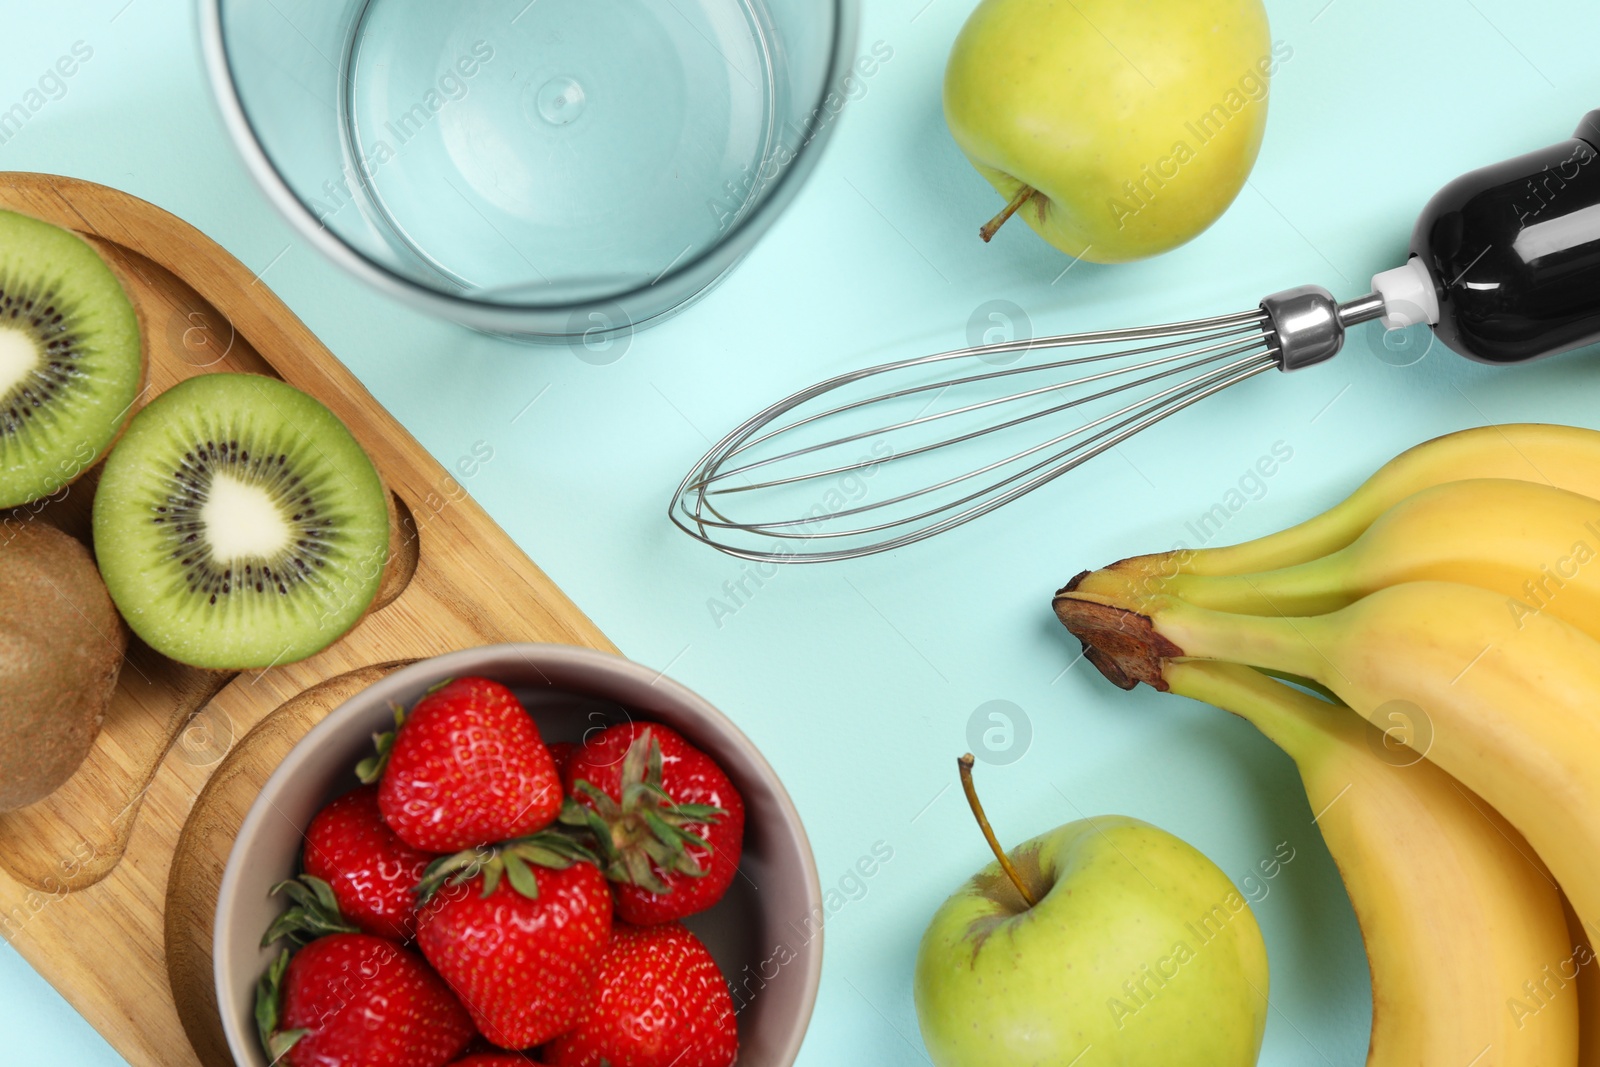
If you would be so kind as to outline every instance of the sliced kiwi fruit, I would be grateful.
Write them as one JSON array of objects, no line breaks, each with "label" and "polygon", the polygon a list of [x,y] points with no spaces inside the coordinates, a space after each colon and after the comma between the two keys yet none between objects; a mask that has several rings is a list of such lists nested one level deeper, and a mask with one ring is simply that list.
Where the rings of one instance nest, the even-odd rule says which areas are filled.
[{"label": "sliced kiwi fruit", "polygon": [[390,523],[386,491],[371,461],[343,424],[321,403],[274,378],[217,372],[192,378],[162,393],[136,416],[104,466],[93,504],[94,543],[102,573],[116,605],[135,633],[159,653],[198,667],[241,670],[285,664],[317,653],[348,631],[366,613],[380,586],[388,554]]},{"label": "sliced kiwi fruit", "polygon": [[55,494],[98,462],[126,424],[142,388],[145,362],[137,312],[114,272],[85,241],[65,229],[13,212],[0,210],[0,508],[10,508]]},{"label": "sliced kiwi fruit", "polygon": [[116,687],[127,644],[127,635],[86,546],[43,521],[0,524],[0,811],[9,811],[41,800],[71,777],[89,752]]}]

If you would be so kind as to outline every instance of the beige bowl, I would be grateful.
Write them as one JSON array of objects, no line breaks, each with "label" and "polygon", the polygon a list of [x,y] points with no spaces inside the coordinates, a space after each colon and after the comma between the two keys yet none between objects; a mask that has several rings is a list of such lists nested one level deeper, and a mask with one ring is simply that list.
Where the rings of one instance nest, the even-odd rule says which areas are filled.
[{"label": "beige bowl", "polygon": [[821,974],[823,904],[816,865],[799,814],[770,766],[735,724],[693,692],[645,667],[610,654],[561,645],[523,644],[482,647],[442,656],[403,668],[341,705],[304,737],[271,775],[241,825],[221,882],[215,920],[214,975],[224,1030],[235,1061],[241,1067],[268,1067],[253,1026],[254,985],[277,951],[259,948],[260,936],[285,905],[267,894],[272,885],[297,873],[303,830],[326,802],[357,784],[352,767],[372,749],[372,734],[392,726],[392,704],[411,705],[432,685],[449,678],[479,675],[501,682],[517,693],[548,741],[580,740],[587,731],[631,718],[660,722],[675,729],[721,764],[745,799],[747,816],[741,873],[718,906],[685,921],[706,943],[730,981],[739,1020],[740,1063],[785,1067],[795,1060],[813,1009]]}]

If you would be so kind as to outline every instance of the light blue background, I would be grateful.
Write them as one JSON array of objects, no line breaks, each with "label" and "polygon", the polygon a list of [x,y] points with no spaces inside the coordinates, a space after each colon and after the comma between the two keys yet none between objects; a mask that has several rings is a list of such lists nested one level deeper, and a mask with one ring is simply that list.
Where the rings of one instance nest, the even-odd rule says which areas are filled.
[{"label": "light blue background", "polygon": [[[895,54],[848,108],[825,161],[792,209],[728,281],[686,315],[638,336],[617,364],[592,366],[565,349],[527,350],[430,321],[345,279],[290,233],[249,180],[225,138],[202,75],[191,4],[170,0],[5,4],[0,37],[0,111],[80,39],[94,57],[0,152],[0,169],[59,172],[117,186],[188,218],[256,270],[447,467],[484,442],[495,454],[466,487],[629,656],[665,669],[731,713],[775,763],[807,819],[825,884],[835,885],[881,839],[895,856],[829,923],[824,985],[802,1064],[923,1064],[908,982],[915,944],[931,912],[986,856],[952,780],[973,711],[990,699],[1015,702],[1031,721],[1032,747],[1012,766],[980,771],[991,817],[1010,842],[1089,813],[1125,812],[1183,835],[1239,880],[1287,840],[1297,851],[1257,909],[1271,952],[1273,993],[1264,1064],[1360,1064],[1371,1010],[1359,934],[1289,762],[1241,721],[1173,697],[1114,691],[1085,666],[1049,611],[1049,594],[1079,569],[1171,544],[1279,441],[1294,455],[1223,531],[1229,541],[1272,530],[1330,504],[1387,457],[1427,436],[1497,420],[1597,422],[1594,352],[1497,373],[1436,350],[1406,369],[1379,360],[1365,329],[1337,362],[1297,376],[1264,376],[1177,419],[996,516],[895,556],[821,569],[784,569],[718,627],[707,605],[743,568],[671,530],[663,514],[669,492],[710,439],[778,395],[849,367],[963,344],[972,311],[996,297],[1022,305],[1036,334],[1241,310],[1274,289],[1318,281],[1348,299],[1365,292],[1368,276],[1402,261],[1414,215],[1442,183],[1471,168],[1563,139],[1600,99],[1600,11],[1588,0],[1268,0],[1274,36],[1295,50],[1275,80],[1267,143],[1249,189],[1210,233],[1159,261],[1121,267],[1073,266],[1017,224],[985,249],[973,232],[998,204],[947,137],[938,108],[942,61],[973,0],[873,0],[865,14],[862,49],[881,39]],[[122,1062],[17,956],[0,950],[0,1061],[110,1065]]]}]

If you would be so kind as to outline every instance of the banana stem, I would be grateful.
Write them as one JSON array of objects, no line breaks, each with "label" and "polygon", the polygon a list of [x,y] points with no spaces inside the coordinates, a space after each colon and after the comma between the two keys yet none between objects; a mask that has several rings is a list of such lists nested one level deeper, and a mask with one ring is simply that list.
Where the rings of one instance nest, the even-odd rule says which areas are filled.
[{"label": "banana stem", "polygon": [[1196,607],[1175,597],[1160,597],[1153,604],[1149,617],[1153,632],[1181,650],[1180,656],[1244,664],[1264,670],[1280,671],[1326,684],[1327,660],[1317,649],[1320,636],[1329,632],[1323,621],[1337,616],[1272,617],[1235,614]]},{"label": "banana stem", "polygon": [[1341,704],[1332,704],[1275,680],[1257,669],[1213,661],[1179,661],[1169,663],[1164,673],[1171,692],[1213,705],[1247,720],[1299,764],[1311,757],[1316,747],[1364,728],[1364,721]]},{"label": "banana stem", "polygon": [[1382,510],[1365,497],[1360,495],[1292,528],[1239,544],[1193,550],[1182,560],[1183,573],[1214,575],[1239,574],[1294,565],[1331,554],[1349,545]]},{"label": "banana stem", "polygon": [[1350,605],[1361,594],[1348,588],[1354,564],[1341,553],[1286,568],[1225,575],[1190,573],[1181,569],[1179,557],[1171,555],[1132,558],[1077,577],[1067,591],[1103,599],[1133,609],[1153,598],[1173,596],[1199,607],[1242,614],[1303,616],[1329,613]]},{"label": "banana stem", "polygon": [[1166,593],[1169,581],[1181,572],[1177,557],[1173,554],[1159,554],[1126,559],[1095,571],[1083,573],[1074,578],[1069,590],[1137,603],[1141,597]]},{"label": "banana stem", "polygon": [[1241,614],[1277,616],[1308,616],[1332,613],[1350,605],[1360,596],[1360,592],[1347,589],[1341,573],[1349,568],[1342,551],[1328,557],[1281,569],[1241,575],[1215,575],[1181,574],[1161,583],[1161,591],[1199,607]]},{"label": "banana stem", "polygon": [[980,228],[979,235],[985,243],[990,242],[996,233],[1024,204],[1036,194],[1036,190],[1024,183],[1002,211]]},{"label": "banana stem", "polygon": [[999,864],[1029,908],[1035,907],[1037,901],[1025,884],[1017,870],[1000,845],[991,827],[977,794],[973,778],[974,757],[968,753],[958,758],[959,775],[970,808],[984,836]]}]

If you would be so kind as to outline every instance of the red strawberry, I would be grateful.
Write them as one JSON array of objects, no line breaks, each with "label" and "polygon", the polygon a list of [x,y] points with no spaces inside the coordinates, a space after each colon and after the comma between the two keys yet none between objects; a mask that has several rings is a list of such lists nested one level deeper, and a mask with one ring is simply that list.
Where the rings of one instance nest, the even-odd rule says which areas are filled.
[{"label": "red strawberry", "polygon": [[594,998],[583,1022],[573,1031],[556,1039],[543,1052],[547,1063],[562,1067],[727,1067],[734,1062],[738,1049],[736,1018],[726,980],[702,942],[679,923],[639,928],[617,924],[596,969]]},{"label": "red strawberry", "polygon": [[607,876],[617,882],[618,912],[623,920],[636,926],[667,922],[705,910],[721,899],[736,873],[741,856],[745,815],[743,800],[721,768],[672,729],[661,725],[629,722],[608,728],[584,743],[565,772],[568,790],[589,812],[569,806],[562,822],[592,829]]},{"label": "red strawberry", "polygon": [[426,694],[407,715],[397,711],[397,730],[378,737],[379,755],[358,768],[364,782],[379,781],[379,804],[384,819],[404,843],[425,851],[447,853],[530,834],[552,823],[561,806],[561,784],[535,723],[510,690],[485,678],[464,678],[445,683]]},{"label": "red strawberry", "polygon": [[377,787],[365,786],[337,798],[315,816],[307,830],[302,862],[306,873],[329,884],[342,914],[366,933],[402,941],[414,935],[415,890],[434,855],[406,846],[381,819]]},{"label": "red strawberry", "polygon": [[483,1035],[501,1048],[520,1049],[539,1044],[573,1027],[589,996],[593,965],[608,940],[612,922],[612,902],[607,882],[592,863],[575,859],[578,850],[563,837],[547,834],[508,843],[485,857],[471,852],[438,861],[423,884],[424,894],[433,893],[419,911],[418,944],[425,957],[465,1003]]},{"label": "red strawberry", "polygon": [[449,1067],[539,1067],[541,1061],[529,1060],[523,1053],[503,1051],[499,1052],[473,1054],[455,1061]]},{"label": "red strawberry", "polygon": [[468,1014],[446,985],[413,954],[386,940],[363,934],[335,934],[312,941],[292,956],[286,949],[258,984],[256,1018],[263,1046],[270,1060],[293,1067],[444,1067],[469,1044],[474,1032]]}]

